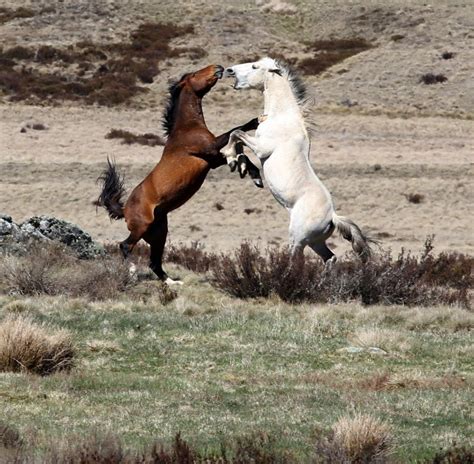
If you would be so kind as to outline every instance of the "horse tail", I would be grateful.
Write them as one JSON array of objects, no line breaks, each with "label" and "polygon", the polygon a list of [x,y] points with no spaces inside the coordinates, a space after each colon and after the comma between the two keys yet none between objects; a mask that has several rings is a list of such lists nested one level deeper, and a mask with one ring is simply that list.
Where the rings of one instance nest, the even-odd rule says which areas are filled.
[{"label": "horse tail", "polygon": [[118,172],[114,161],[107,158],[107,167],[96,181],[102,184],[102,189],[100,194],[98,200],[93,203],[97,206],[104,207],[107,211],[111,219],[117,220],[123,218],[124,214],[123,210],[124,206],[122,198],[125,192],[124,183],[124,178]]},{"label": "horse tail", "polygon": [[371,245],[377,242],[373,239],[364,234],[358,225],[351,220],[342,216],[338,216],[334,211],[332,221],[337,231],[341,234],[343,238],[351,242],[353,250],[357,253],[363,262],[366,262],[371,257],[372,253]]}]

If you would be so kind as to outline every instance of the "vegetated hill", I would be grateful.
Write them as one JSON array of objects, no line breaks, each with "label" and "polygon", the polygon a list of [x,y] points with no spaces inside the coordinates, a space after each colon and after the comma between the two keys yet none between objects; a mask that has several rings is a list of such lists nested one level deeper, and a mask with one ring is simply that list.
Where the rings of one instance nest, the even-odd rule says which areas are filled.
[{"label": "vegetated hill", "polygon": [[[474,70],[474,10],[465,2],[454,4],[448,1],[418,2],[393,1],[388,5],[381,0],[370,2],[317,1],[287,1],[269,0],[220,2],[216,0],[203,0],[199,2],[175,1],[158,2],[121,2],[99,3],[90,1],[58,3],[49,8],[31,7],[28,2],[5,1],[0,28],[4,53],[16,45],[36,50],[41,46],[51,46],[64,51],[86,41],[103,44],[122,44],[143,23],[172,23],[179,26],[189,25],[195,27],[190,34],[176,34],[172,42],[172,51],[180,47],[206,51],[198,53],[172,53],[159,64],[160,75],[148,77],[139,84],[149,92],[132,92],[132,103],[140,107],[155,106],[162,98],[170,76],[179,77],[184,71],[212,62],[226,65],[266,55],[284,57],[303,70],[315,97],[315,108],[321,110],[420,115],[448,115],[452,117],[472,117],[474,105],[474,85],[471,78]],[[331,44],[340,44],[341,40],[364,40],[371,47],[347,53],[347,49],[331,49]],[[53,69],[42,66],[41,71],[60,75],[64,70],[64,63],[55,62]],[[335,55],[347,59],[327,69],[319,65]],[[17,64],[17,68],[39,68],[34,56]],[[430,86],[422,77],[426,75],[442,76]],[[247,100],[243,97],[235,102],[245,106]],[[322,41],[326,44],[326,49],[313,45]]]}]

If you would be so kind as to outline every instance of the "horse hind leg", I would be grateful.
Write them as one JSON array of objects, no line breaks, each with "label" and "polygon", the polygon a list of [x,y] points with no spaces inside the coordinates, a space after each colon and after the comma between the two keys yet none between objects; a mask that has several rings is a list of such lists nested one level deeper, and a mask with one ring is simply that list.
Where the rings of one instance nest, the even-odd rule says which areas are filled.
[{"label": "horse hind leg", "polygon": [[146,232],[143,238],[150,246],[150,268],[162,282],[163,281],[169,285],[176,284],[182,285],[182,281],[171,279],[163,269],[162,264],[163,255],[168,231],[167,215],[163,215],[152,223]]},{"label": "horse hind leg", "polygon": [[322,258],[325,264],[325,267],[328,268],[332,267],[336,260],[336,255],[332,251],[326,244],[325,242],[319,242],[317,243],[309,244],[310,248]]}]

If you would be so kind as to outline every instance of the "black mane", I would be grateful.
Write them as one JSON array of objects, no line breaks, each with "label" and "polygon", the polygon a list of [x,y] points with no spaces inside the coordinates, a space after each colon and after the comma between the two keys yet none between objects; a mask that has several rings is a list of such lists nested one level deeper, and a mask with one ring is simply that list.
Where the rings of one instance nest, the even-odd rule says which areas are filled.
[{"label": "black mane", "polygon": [[296,99],[299,104],[303,105],[307,102],[308,98],[308,92],[307,87],[300,75],[287,63],[281,60],[277,60],[277,64],[283,71],[286,75]]},{"label": "black mane", "polygon": [[188,74],[184,74],[179,80],[172,83],[169,87],[169,91],[170,95],[167,102],[165,110],[163,114],[162,126],[166,135],[168,136],[172,130],[175,122],[175,110],[181,91],[182,87],[180,84],[185,78]]}]

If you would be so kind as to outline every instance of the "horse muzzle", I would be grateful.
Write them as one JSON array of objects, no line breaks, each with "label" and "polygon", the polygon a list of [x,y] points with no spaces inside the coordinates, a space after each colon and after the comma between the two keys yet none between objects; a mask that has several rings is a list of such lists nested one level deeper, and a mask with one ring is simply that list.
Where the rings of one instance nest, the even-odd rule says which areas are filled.
[{"label": "horse muzzle", "polygon": [[216,65],[216,70],[214,75],[219,79],[221,79],[223,77],[224,73],[224,68],[222,66],[218,65]]}]

